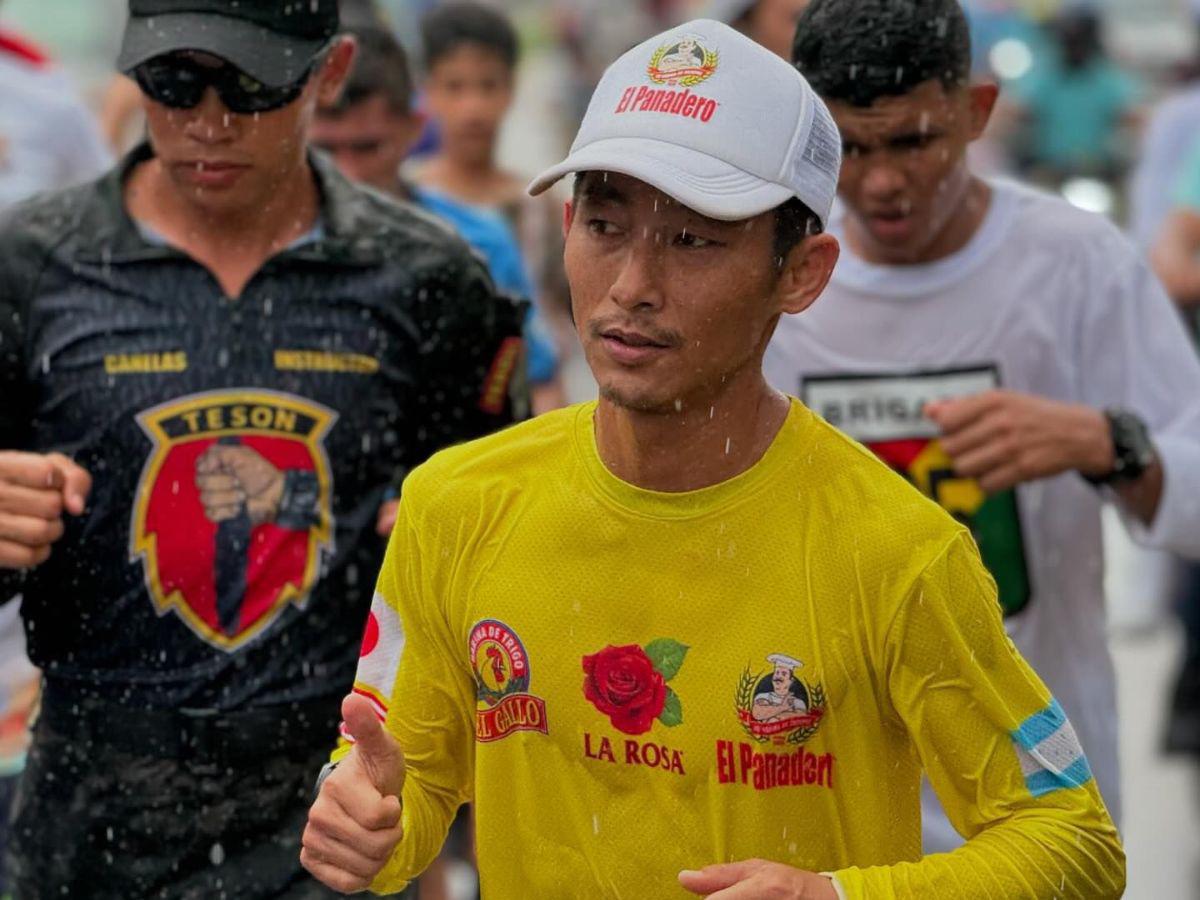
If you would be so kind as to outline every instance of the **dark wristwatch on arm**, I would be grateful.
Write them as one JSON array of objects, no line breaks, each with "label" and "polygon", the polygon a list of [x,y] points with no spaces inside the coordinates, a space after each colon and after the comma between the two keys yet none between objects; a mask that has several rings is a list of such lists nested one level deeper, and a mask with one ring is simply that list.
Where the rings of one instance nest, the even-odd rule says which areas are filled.
[{"label": "dark wristwatch on arm", "polygon": [[1158,458],[1147,424],[1134,413],[1120,409],[1105,410],[1105,416],[1108,421],[1114,450],[1114,466],[1110,472],[1101,476],[1082,476],[1094,486],[1113,486],[1137,481]]}]

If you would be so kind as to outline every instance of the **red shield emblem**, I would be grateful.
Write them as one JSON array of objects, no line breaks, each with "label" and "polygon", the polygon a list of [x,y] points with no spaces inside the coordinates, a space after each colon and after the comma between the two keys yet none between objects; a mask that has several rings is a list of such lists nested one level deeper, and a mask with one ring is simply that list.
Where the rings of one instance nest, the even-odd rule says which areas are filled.
[{"label": "red shield emblem", "polygon": [[332,551],[331,474],[323,440],[338,417],[332,411],[306,400],[279,392],[236,390],[193,395],[139,414],[138,423],[155,445],[140,480],[131,529],[131,555],[144,563],[147,588],[160,616],[175,611],[201,639],[222,650],[234,651],[268,627],[291,602],[302,607],[318,577],[322,555]]}]

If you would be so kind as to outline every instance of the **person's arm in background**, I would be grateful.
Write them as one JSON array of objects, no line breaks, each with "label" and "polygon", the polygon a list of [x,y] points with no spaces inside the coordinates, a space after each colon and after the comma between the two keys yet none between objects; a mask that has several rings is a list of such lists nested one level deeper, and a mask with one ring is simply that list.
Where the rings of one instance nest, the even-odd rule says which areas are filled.
[{"label": "person's arm in background", "polygon": [[[1124,262],[1114,258],[1105,283],[1091,293],[1078,326],[1078,358],[1079,388],[1085,403],[1097,409],[1125,408],[1145,421],[1154,445],[1156,459],[1141,480],[1111,489],[1128,530],[1136,542],[1154,549],[1167,550],[1188,558],[1200,558],[1200,360],[1179,316],[1157,279],[1145,263],[1132,254]],[[1150,516],[1144,514],[1151,498],[1154,502]]]},{"label": "person's arm in background", "polygon": [[[427,275],[412,290],[418,295],[437,299],[423,302],[417,308],[420,354],[416,381],[406,420],[404,459],[393,484],[397,492],[406,475],[440,449],[490,434],[529,416],[529,391],[521,366],[524,351],[523,330],[524,305],[498,293],[482,265],[464,249],[444,265],[429,268]],[[391,500],[380,509],[377,531],[386,536],[395,520],[398,500]]]},{"label": "person's arm in background", "polygon": [[[347,715],[341,744],[332,757],[339,765],[323,782],[304,835],[302,862],[326,885],[345,892],[367,889],[380,893],[399,892],[438,855],[459,806],[470,799],[473,784],[475,683],[462,663],[447,618],[441,551],[430,543],[435,529],[422,528],[419,510],[437,507],[423,495],[417,474],[408,482],[379,581],[353,694],[342,709]],[[384,761],[363,767],[354,755],[362,755],[358,738],[372,730],[368,712],[385,724],[386,735],[372,734],[371,756]],[[398,792],[400,805],[389,810],[386,802]]]},{"label": "person's arm in background", "polygon": [[1150,255],[1154,269],[1173,301],[1184,310],[1200,306],[1200,143],[1196,143],[1181,170],[1174,188],[1172,209],[1154,240]]},{"label": "person's arm in background", "polygon": [[1107,813],[1074,732],[1044,685],[1020,656],[1004,631],[994,585],[969,538],[963,535],[955,539],[922,573],[883,639],[882,676],[895,711],[911,736],[925,771],[955,828],[968,839],[965,845],[952,853],[927,856],[919,862],[839,871],[835,874],[847,898],[937,897],[941,900],[980,897],[1100,900],[1121,897],[1125,883],[1125,860],[1118,834]]},{"label": "person's arm in background", "polygon": [[1158,276],[1176,304],[1185,310],[1200,307],[1200,211],[1189,207],[1177,207],[1170,213],[1152,248],[1151,258]]}]

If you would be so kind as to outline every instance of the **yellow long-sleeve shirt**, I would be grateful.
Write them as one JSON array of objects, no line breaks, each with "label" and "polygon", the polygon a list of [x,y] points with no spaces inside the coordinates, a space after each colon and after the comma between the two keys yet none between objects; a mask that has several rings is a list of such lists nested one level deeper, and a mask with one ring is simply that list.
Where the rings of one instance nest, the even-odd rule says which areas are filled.
[{"label": "yellow long-sleeve shirt", "polygon": [[[569,409],[440,454],[409,477],[376,597],[356,689],[372,698],[408,757],[403,799],[406,836],[373,887],[392,891],[422,871],[439,850],[457,806],[474,801],[483,895],[496,898],[682,898],[678,870],[760,856],[812,871],[832,871],[847,898],[1119,897],[1124,885],[1123,852],[1068,721],[1004,634],[993,584],[964,530],[866,452],[796,403],[779,435],[756,466],[729,482],[687,494],[650,493],[616,479],[596,454],[592,404]],[[968,844],[954,854],[921,858],[919,786],[923,767]]]}]

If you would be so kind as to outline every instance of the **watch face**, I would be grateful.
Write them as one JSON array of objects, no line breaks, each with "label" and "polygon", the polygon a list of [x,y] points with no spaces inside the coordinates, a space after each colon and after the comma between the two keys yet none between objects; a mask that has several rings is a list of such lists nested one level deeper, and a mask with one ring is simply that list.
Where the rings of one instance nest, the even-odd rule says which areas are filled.
[{"label": "watch face", "polygon": [[1154,461],[1157,456],[1147,428],[1141,419],[1132,413],[1120,409],[1108,413],[1116,458],[1113,472],[1124,480],[1132,480],[1138,478]]}]

